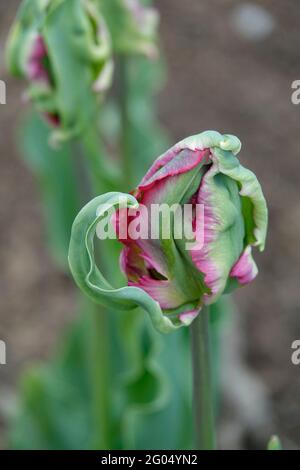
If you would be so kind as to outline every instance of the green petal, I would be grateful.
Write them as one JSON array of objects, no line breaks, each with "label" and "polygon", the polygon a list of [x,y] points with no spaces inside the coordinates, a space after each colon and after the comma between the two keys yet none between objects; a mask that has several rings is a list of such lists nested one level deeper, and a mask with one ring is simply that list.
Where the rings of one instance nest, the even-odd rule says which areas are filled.
[{"label": "green petal", "polygon": [[268,212],[266,202],[260,185],[254,173],[241,165],[239,161],[235,156],[241,151],[241,142],[237,137],[229,134],[223,135],[215,131],[206,131],[197,135],[186,138],[177,145],[178,148],[201,149],[210,148],[214,156],[220,172],[238,182],[240,189],[240,194],[242,197],[242,203],[246,212],[245,217],[247,236],[253,246],[258,246],[261,251],[264,249],[266,237],[268,220]]},{"label": "green petal", "polygon": [[237,158],[230,152],[225,152],[218,148],[215,148],[213,153],[217,160],[218,167],[220,172],[238,182],[240,190],[239,193],[242,197],[242,201],[245,197],[244,208],[248,211],[244,215],[246,224],[247,236],[253,240],[251,244],[258,247],[262,252],[265,246],[268,221],[268,212],[266,202],[260,185],[254,173],[242,166]]},{"label": "green petal", "polygon": [[9,71],[14,75],[21,77],[25,75],[26,63],[30,49],[32,45],[32,41],[42,25],[45,14],[45,1],[41,0],[31,1],[27,0],[22,2],[17,13],[16,19],[11,28],[6,47],[6,61]]},{"label": "green petal", "polygon": [[178,147],[183,149],[188,148],[192,150],[198,149],[202,150],[207,149],[219,148],[226,151],[229,151],[236,155],[240,152],[241,148],[241,143],[239,139],[235,136],[227,134],[228,135],[223,135],[216,131],[205,131],[199,134],[189,137],[183,140],[177,144]]},{"label": "green petal", "polygon": [[201,134],[184,139],[175,146],[178,151],[183,149],[202,150],[209,148],[212,155],[213,165],[204,178],[206,180],[207,190],[205,205],[210,207],[212,223],[216,232],[208,247],[206,259],[201,256],[199,260],[194,261],[201,271],[200,263],[207,262],[212,264],[205,269],[210,273],[208,286],[212,289],[215,300],[216,295],[220,295],[224,289],[229,275],[230,269],[238,260],[244,249],[250,246],[258,246],[261,251],[264,249],[266,236],[268,215],[266,202],[255,174],[242,166],[236,156],[241,148],[241,143],[238,138],[232,135],[222,135],[215,131],[206,131]]},{"label": "green petal", "polygon": [[142,307],[149,315],[155,328],[162,333],[168,333],[181,327],[182,325],[173,324],[171,320],[164,315],[158,303],[151,298],[146,292],[139,288],[128,286],[114,289],[104,277],[96,265],[94,253],[94,238],[96,231],[97,225],[106,212],[119,206],[121,199],[122,203],[122,207],[137,208],[138,204],[135,198],[127,194],[117,193],[108,193],[97,197],[84,207],[75,219],[72,230],[69,252],[69,263],[71,271],[76,282],[80,289],[96,302],[123,310],[131,310],[138,306]]}]

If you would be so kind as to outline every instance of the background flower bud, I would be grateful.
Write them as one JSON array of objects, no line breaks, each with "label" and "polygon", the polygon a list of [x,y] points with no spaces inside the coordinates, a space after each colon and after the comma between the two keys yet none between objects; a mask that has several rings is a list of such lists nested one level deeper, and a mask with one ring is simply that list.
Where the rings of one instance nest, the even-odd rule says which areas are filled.
[{"label": "background flower bud", "polygon": [[[190,323],[197,314],[201,305],[215,302],[221,295],[238,286],[251,282],[257,274],[257,268],[251,254],[252,246],[257,246],[261,251],[264,247],[267,227],[267,207],[261,188],[254,174],[241,165],[235,155],[240,151],[241,145],[238,138],[209,131],[184,140],[176,145],[156,160],[133,194],[139,203],[144,205],[150,209],[152,204],[201,204],[205,207],[203,215],[204,243],[198,249],[188,250],[185,238],[178,240],[173,237],[177,217],[173,218],[173,230],[170,239],[166,240],[161,237],[157,240],[132,239],[128,236],[123,242],[125,246],[121,256],[121,266],[128,279],[128,285],[141,288],[159,303],[165,315],[176,316],[184,323]],[[168,222],[162,218],[161,227]],[[118,224],[123,223],[119,213]],[[150,226],[152,221],[146,221]]]},{"label": "background flower bud", "polygon": [[109,26],[111,32],[114,50],[118,53],[125,54],[143,54],[149,58],[154,58],[158,55],[157,40],[157,32],[159,21],[159,15],[156,9],[147,5],[147,1],[141,0],[100,0],[101,10]]},{"label": "background flower bud", "polygon": [[34,102],[38,110],[57,128],[54,137],[59,140],[68,138],[79,134],[96,114],[99,103],[96,94],[100,95],[111,85],[113,67],[110,36],[99,10],[93,0],[31,0],[22,4],[10,34],[7,49],[7,59],[10,71],[19,76],[25,77],[30,81],[26,96]]}]

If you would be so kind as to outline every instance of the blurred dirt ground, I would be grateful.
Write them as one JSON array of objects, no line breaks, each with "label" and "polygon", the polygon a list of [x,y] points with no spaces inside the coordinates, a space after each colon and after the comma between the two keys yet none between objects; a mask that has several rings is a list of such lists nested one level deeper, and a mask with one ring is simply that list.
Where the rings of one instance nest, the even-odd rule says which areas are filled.
[{"label": "blurred dirt ground", "polygon": [[[243,141],[242,163],[254,170],[262,184],[270,207],[270,227],[266,252],[256,257],[260,267],[260,274],[256,282],[235,295],[243,325],[248,363],[259,376],[268,389],[275,418],[275,432],[280,434],[288,447],[300,446],[300,368],[291,364],[291,343],[300,337],[300,300],[299,296],[300,258],[300,183],[299,138],[300,106],[291,104],[291,83],[300,77],[300,10],[297,0],[256,1],[272,14],[275,24],[274,31],[264,40],[252,41],[241,36],[233,27],[232,18],[234,8],[244,2],[232,0],[156,0],[162,15],[162,43],[169,66],[169,80],[159,100],[161,120],[175,140],[208,129],[216,129],[224,133],[235,133]],[[6,81],[8,89],[7,106],[0,106],[0,151],[1,161],[0,184],[0,277],[0,338],[6,341],[8,346],[8,365],[0,368],[0,416],[2,401],[14,393],[15,385],[21,371],[34,360],[47,358],[54,347],[63,326],[71,319],[75,304],[74,288],[70,282],[57,271],[47,253],[38,194],[32,177],[21,160],[16,149],[14,130],[22,108],[20,100],[23,84],[10,79],[4,71],[3,48],[8,27],[20,2],[0,0],[0,78]],[[1,421],[0,434],[0,447],[4,445],[4,425]]]}]

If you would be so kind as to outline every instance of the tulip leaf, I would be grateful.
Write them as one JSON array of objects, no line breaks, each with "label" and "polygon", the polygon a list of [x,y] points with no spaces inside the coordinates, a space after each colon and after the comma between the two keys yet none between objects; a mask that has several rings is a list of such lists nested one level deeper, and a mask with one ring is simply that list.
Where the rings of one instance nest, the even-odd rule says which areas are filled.
[{"label": "tulip leaf", "polygon": [[[126,317],[116,312],[107,312],[116,314],[109,358],[112,375],[109,387],[109,402],[113,417],[111,423],[107,446],[111,449],[191,448],[191,417],[190,386],[189,350],[186,332],[182,330],[173,335],[161,336],[151,328],[146,328],[142,316],[131,312]],[[21,390],[8,436],[10,448],[16,449],[69,450],[98,448],[93,437],[98,433],[94,416],[93,371],[91,367],[90,344],[92,334],[90,316],[95,307],[88,302],[84,302],[82,311],[58,346],[55,356],[43,365],[31,366],[22,377]],[[170,368],[170,359],[178,366]],[[122,335],[121,342],[117,333],[118,329]],[[97,356],[92,359],[97,363]]]},{"label": "tulip leaf", "polygon": [[46,222],[48,239],[51,251],[56,261],[63,269],[67,269],[67,254],[72,224],[75,216],[80,207],[80,199],[76,190],[76,177],[73,162],[74,164],[71,148],[68,144],[63,145],[60,149],[54,149],[50,147],[48,143],[49,137],[49,128],[35,113],[26,119],[20,129],[19,133],[20,145],[19,143],[20,151],[26,162],[36,177],[43,201],[43,206]]}]

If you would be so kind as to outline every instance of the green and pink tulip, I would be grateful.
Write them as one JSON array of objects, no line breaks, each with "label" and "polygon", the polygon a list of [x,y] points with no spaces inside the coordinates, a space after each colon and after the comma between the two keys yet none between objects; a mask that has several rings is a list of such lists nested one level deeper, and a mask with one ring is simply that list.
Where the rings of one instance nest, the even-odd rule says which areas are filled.
[{"label": "green and pink tulip", "polygon": [[[267,205],[260,186],[255,175],[240,164],[236,156],[242,145],[236,137],[208,131],[181,141],[156,160],[132,195],[125,196],[129,208],[142,206],[148,209],[155,204],[203,206],[201,225],[203,229],[203,242],[187,250],[190,240],[174,238],[177,217],[174,217],[170,238],[166,239],[160,236],[156,239],[132,238],[122,226],[125,208],[118,211],[115,219],[118,235],[127,233],[119,239],[124,245],[121,257],[121,267],[128,280],[128,286],[119,290],[103,285],[103,278],[94,264],[91,243],[96,225],[103,215],[97,208],[104,201],[117,209],[117,193],[112,193],[95,199],[80,213],[74,224],[70,250],[70,263],[73,274],[81,288],[96,300],[102,302],[108,299],[127,308],[135,304],[144,307],[150,314],[156,327],[163,332],[191,323],[201,310],[202,305],[215,303],[220,296],[252,281],[257,274],[257,268],[252,256],[252,246],[264,250],[267,227]],[[85,266],[78,266],[77,257],[85,258]],[[168,221],[161,218],[159,234]],[[140,222],[151,226],[151,221],[142,218]],[[133,223],[135,216],[129,215],[128,220]],[[192,220],[193,227],[200,221]]]},{"label": "green and pink tulip", "polygon": [[63,140],[80,134],[90,123],[91,119],[95,118],[102,95],[111,85],[113,69],[111,42],[109,32],[96,4],[93,0],[27,0],[21,4],[15,23],[12,28],[8,42],[7,51],[7,63],[12,74],[26,78],[30,84],[26,96],[56,129],[53,136],[57,140]]}]

